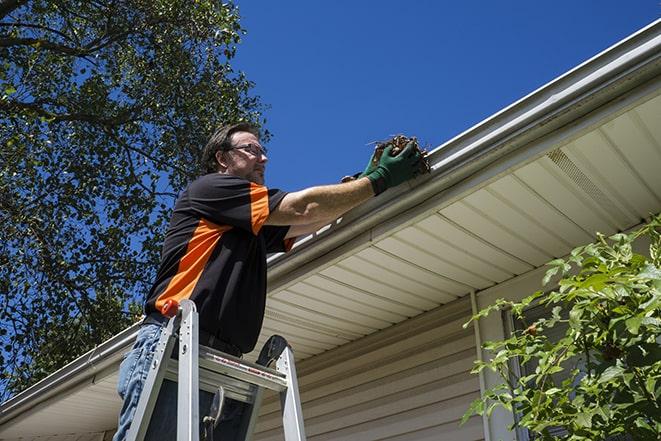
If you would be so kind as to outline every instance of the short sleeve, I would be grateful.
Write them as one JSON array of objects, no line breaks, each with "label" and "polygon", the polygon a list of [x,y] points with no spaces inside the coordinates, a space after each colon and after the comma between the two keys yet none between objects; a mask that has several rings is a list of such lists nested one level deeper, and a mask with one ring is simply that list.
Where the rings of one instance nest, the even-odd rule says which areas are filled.
[{"label": "short sleeve", "polygon": [[291,226],[276,226],[268,225],[263,227],[262,231],[265,240],[267,253],[288,252],[292,247],[296,238],[292,238],[284,239]]},{"label": "short sleeve", "polygon": [[188,187],[188,202],[192,210],[199,216],[210,220],[217,224],[237,227],[257,235],[271,212],[277,207],[286,193],[276,189],[271,189],[236,176],[225,175],[218,173],[211,173],[196,180]]}]

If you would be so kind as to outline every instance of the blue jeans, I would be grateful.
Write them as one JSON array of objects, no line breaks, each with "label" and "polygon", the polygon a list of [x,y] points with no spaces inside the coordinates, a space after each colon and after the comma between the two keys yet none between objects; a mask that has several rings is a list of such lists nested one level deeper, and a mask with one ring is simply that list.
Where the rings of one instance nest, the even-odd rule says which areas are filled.
[{"label": "blue jeans", "polygon": [[[156,324],[147,324],[141,326],[135,343],[122,362],[120,366],[117,391],[123,402],[118,421],[117,431],[113,437],[113,441],[124,441],[128,432],[136,411],[139,399],[150,368],[159,339],[163,328]],[[177,384],[168,380],[164,380],[159,393],[145,438],[146,441],[155,440],[161,441],[176,440],[177,414]],[[240,435],[243,416],[249,405],[234,400],[226,399],[224,405],[220,421],[214,431],[215,439],[226,441],[237,439]],[[214,395],[205,391],[200,391],[199,398],[201,418],[208,413]],[[200,435],[203,431],[202,423],[200,424]]]}]

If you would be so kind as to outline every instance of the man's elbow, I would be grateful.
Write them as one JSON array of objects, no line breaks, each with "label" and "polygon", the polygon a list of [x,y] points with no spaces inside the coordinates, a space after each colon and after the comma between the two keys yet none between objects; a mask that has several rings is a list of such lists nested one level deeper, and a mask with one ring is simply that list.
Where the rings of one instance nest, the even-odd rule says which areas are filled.
[{"label": "man's elbow", "polygon": [[303,225],[318,222],[324,220],[322,207],[316,202],[307,197],[305,191],[288,194],[279,205],[276,212],[272,213],[267,223],[286,225]]},{"label": "man's elbow", "polygon": [[292,225],[301,225],[313,223],[322,220],[322,210],[319,204],[315,202],[305,200],[305,198],[301,198],[301,200],[296,201],[292,205],[289,211],[292,219]]}]

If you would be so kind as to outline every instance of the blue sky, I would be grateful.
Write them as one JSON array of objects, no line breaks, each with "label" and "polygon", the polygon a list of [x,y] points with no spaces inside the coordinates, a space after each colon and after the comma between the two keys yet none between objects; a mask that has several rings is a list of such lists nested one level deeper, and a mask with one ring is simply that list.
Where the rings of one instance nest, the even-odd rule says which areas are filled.
[{"label": "blue sky", "polygon": [[237,0],[246,32],[233,65],[257,84],[254,90],[270,108],[265,112],[268,128],[274,135],[268,145],[267,185],[291,191],[313,185],[335,183],[344,175],[362,171],[373,149],[366,144],[399,133],[417,137],[432,149],[657,19],[661,12],[660,0],[560,0],[543,2],[534,0],[470,1],[398,0],[276,1]]}]

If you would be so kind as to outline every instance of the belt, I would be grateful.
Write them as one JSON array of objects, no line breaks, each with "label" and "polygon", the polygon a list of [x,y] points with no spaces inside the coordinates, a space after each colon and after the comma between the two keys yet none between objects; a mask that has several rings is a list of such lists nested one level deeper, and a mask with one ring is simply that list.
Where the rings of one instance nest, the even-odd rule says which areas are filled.
[{"label": "belt", "polygon": [[[237,357],[241,357],[243,353],[236,345],[223,341],[214,335],[203,330],[199,330],[198,341],[200,345],[209,347]],[[159,313],[151,313],[145,317],[142,324],[155,324],[163,327],[167,325],[169,318]]]}]

